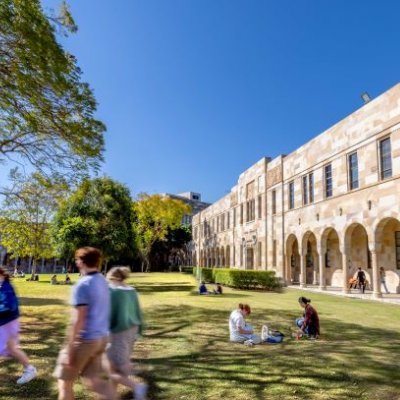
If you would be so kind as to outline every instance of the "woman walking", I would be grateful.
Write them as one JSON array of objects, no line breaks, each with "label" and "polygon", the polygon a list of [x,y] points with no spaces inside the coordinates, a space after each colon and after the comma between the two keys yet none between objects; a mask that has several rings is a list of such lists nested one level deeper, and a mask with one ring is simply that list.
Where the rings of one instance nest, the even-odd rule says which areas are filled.
[{"label": "woman walking", "polygon": [[110,375],[115,386],[121,384],[134,390],[135,399],[144,399],[147,385],[135,383],[131,378],[132,370],[130,358],[133,347],[138,335],[142,334],[143,326],[142,313],[140,307],[137,293],[135,289],[124,282],[130,275],[130,268],[122,267],[114,267],[107,273],[111,297],[111,306],[110,327],[111,335],[110,344],[107,353],[110,364]]},{"label": "woman walking", "polygon": [[20,328],[19,319],[19,312],[18,299],[10,282],[10,277],[3,268],[0,268],[0,356],[10,356],[14,358],[22,364],[24,368],[24,371],[21,377],[17,380],[17,384],[25,384],[34,378],[37,374],[36,368],[31,365],[28,356],[19,347],[19,332]]}]

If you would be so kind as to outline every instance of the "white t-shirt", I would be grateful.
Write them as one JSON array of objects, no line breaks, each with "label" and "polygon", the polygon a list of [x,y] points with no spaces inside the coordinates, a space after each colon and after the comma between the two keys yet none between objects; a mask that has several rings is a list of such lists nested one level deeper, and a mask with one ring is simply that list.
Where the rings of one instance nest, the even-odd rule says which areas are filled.
[{"label": "white t-shirt", "polygon": [[239,328],[240,328],[244,329],[246,324],[243,316],[240,310],[234,310],[230,315],[229,322],[229,326],[230,336],[231,340],[234,340],[236,336],[241,335],[239,332]]}]

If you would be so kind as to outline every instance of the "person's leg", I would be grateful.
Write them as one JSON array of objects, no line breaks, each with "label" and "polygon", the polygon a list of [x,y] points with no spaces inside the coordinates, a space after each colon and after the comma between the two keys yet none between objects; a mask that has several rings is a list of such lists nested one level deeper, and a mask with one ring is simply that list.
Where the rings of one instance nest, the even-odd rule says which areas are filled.
[{"label": "person's leg", "polygon": [[27,357],[26,353],[19,348],[16,338],[12,337],[14,338],[9,338],[8,342],[7,343],[7,349],[10,355],[16,359],[26,368],[30,365],[28,355]]},{"label": "person's leg", "polygon": [[297,318],[295,321],[296,326],[299,328],[301,328],[304,322],[304,318],[300,317],[302,318]]},{"label": "person's leg", "polygon": [[84,384],[90,389],[99,395],[99,399],[104,400],[117,400],[116,393],[114,386],[108,377],[106,378],[95,376],[88,377],[82,378]]},{"label": "person's leg", "polygon": [[58,400],[73,400],[75,399],[73,389],[73,381],[69,381],[58,379],[58,392],[59,392],[58,396]]},{"label": "person's leg", "polygon": [[382,283],[384,287],[386,293],[388,294],[389,293],[385,280],[383,280]]}]

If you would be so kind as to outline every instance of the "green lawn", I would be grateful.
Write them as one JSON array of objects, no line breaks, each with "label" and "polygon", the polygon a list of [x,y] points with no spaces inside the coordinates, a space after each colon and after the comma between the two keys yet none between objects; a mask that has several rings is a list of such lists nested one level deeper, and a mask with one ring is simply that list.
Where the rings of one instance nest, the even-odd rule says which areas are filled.
[{"label": "green lawn", "polygon": [[[197,296],[196,284],[191,274],[149,274],[134,274],[132,281],[139,291],[147,326],[144,338],[138,342],[134,354],[136,366],[150,385],[149,399],[193,400],[216,399],[236,400],[267,399],[370,399],[389,400],[400,399],[400,307],[398,306],[310,293],[313,304],[320,313],[322,337],[319,341],[295,340],[289,336],[294,331],[293,320],[302,313],[296,299],[305,292],[290,290],[280,293],[253,292],[226,289],[223,296]],[[39,378],[19,388],[14,384],[21,367],[11,360],[0,360],[0,399],[56,399],[56,387],[51,375],[58,351],[62,343],[69,316],[67,302],[70,290],[68,286],[51,286],[48,282],[49,276],[41,277],[41,282],[27,282],[18,279],[14,280],[22,305],[22,345],[38,368]],[[249,303],[254,311],[248,320],[259,329],[264,322],[288,335],[282,345],[261,345],[250,348],[229,342],[227,322],[230,312],[240,302]],[[82,388],[78,387],[78,400],[91,398]],[[121,389],[122,399],[130,399],[129,393]]]}]

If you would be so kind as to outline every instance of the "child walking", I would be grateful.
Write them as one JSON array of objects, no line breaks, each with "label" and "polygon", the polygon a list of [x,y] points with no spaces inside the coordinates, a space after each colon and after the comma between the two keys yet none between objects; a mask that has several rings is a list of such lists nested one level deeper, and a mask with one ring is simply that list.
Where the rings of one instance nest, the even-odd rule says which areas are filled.
[{"label": "child walking", "polygon": [[28,356],[19,347],[19,315],[20,317],[19,311],[18,300],[14,290],[10,282],[10,277],[3,268],[0,268],[0,356],[9,356],[13,357],[23,365],[24,371],[22,375],[17,381],[19,385],[24,384],[32,380],[37,375],[37,371],[35,367],[31,365]]}]

